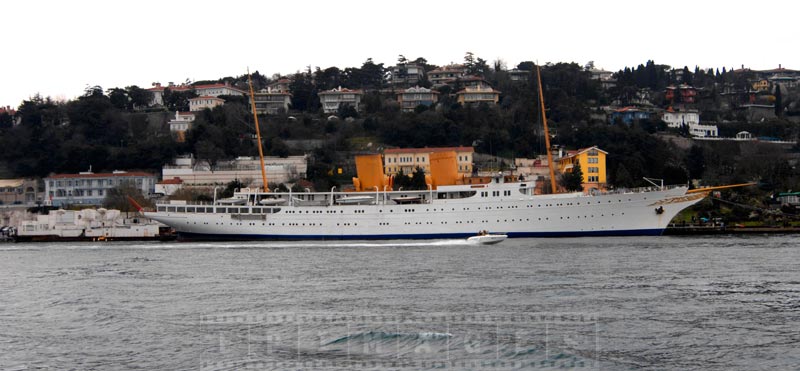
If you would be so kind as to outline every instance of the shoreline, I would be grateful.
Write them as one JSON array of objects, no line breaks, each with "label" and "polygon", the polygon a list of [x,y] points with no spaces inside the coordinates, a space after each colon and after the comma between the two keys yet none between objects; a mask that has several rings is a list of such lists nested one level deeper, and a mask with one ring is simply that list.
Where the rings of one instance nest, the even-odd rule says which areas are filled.
[{"label": "shoreline", "polygon": [[678,226],[670,226],[665,229],[663,235],[675,236],[678,235],[707,235],[730,234],[789,234],[800,233],[800,227],[733,227],[711,226],[688,226],[684,227]]}]

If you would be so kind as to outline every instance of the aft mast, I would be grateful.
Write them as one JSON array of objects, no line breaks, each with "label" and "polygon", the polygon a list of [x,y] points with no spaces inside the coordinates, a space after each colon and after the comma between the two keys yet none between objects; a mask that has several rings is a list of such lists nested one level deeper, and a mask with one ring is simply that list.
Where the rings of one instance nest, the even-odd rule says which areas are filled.
[{"label": "aft mast", "polygon": [[541,80],[541,74],[539,66],[537,64],[537,73],[539,96],[541,115],[542,116],[546,148],[547,154],[549,171],[551,188],[551,193],[557,193],[554,165],[551,150],[550,139],[546,116],[542,85]]},{"label": "aft mast", "polygon": [[264,192],[269,192],[266,174],[262,144],[259,125],[255,104],[254,97],[254,92],[250,72],[249,73],[249,66],[247,70],[248,76],[248,81],[250,93],[251,110],[253,114],[258,144],[258,148],[260,163],[263,184],[263,188]]}]

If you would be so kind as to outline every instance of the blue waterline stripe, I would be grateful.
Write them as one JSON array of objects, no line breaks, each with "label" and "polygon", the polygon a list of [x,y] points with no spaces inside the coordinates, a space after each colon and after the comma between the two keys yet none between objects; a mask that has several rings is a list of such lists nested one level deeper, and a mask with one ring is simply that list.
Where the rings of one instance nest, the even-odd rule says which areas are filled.
[{"label": "blue waterline stripe", "polygon": [[[354,235],[276,235],[242,234],[231,235],[221,234],[204,234],[177,232],[180,240],[212,240],[216,241],[223,240],[386,240],[409,239],[447,239],[466,238],[477,235],[468,233],[413,234]],[[509,238],[556,237],[631,236],[658,236],[663,233],[664,229],[642,229],[637,230],[593,231],[551,232],[506,232],[492,231],[492,233],[507,234]]]}]

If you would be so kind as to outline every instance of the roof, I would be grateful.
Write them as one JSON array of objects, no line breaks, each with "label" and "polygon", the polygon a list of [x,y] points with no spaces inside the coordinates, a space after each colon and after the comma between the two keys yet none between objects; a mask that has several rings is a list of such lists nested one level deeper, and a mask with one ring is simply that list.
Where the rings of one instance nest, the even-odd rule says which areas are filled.
[{"label": "roof", "polygon": [[327,91],[319,92],[318,95],[331,94],[338,94],[349,93],[358,94],[362,94],[364,93],[360,90],[356,90],[344,88],[338,87],[340,88],[335,88]]},{"label": "roof", "polygon": [[187,91],[192,89],[192,87],[187,85],[177,85],[165,86],[157,85],[157,86],[146,89],[148,91],[163,91],[167,88],[168,88],[173,91]]},{"label": "roof", "polygon": [[586,148],[580,149],[576,151],[568,151],[568,155],[562,158],[563,159],[571,158],[586,152],[593,149],[603,153],[607,155],[609,153],[608,152],[598,148],[597,146],[594,146]]},{"label": "roof", "polygon": [[635,107],[631,106],[627,106],[619,109],[614,110],[614,112],[622,113],[625,112],[644,112],[649,113],[649,112],[641,110]]},{"label": "roof", "polygon": [[441,93],[437,91],[432,89],[428,89],[423,87],[416,86],[401,91],[396,94],[415,93],[426,93],[439,94]]},{"label": "roof", "polygon": [[46,179],[52,179],[93,178],[125,177],[155,177],[155,175],[151,173],[143,172],[115,172],[113,173],[90,173],[68,174],[55,174],[45,178]]},{"label": "roof", "polygon": [[192,100],[209,99],[214,99],[219,100],[224,102],[224,99],[212,96],[201,96],[199,97],[192,98],[188,99],[191,101]]},{"label": "roof", "polygon": [[456,93],[458,95],[463,94],[474,93],[472,94],[487,93],[495,93],[500,95],[501,91],[494,89],[490,87],[480,87],[478,88],[466,88],[461,90]]},{"label": "roof", "polygon": [[454,72],[463,72],[466,68],[462,65],[457,64],[455,65],[451,65],[445,66],[432,70],[429,74],[437,73]]},{"label": "roof", "polygon": [[474,152],[474,149],[471,147],[462,146],[458,147],[443,147],[421,148],[401,148],[385,149],[383,154],[409,153],[422,153],[445,152],[449,151],[462,152]]},{"label": "roof", "polygon": [[0,188],[13,187],[19,187],[23,185],[24,181],[24,179],[0,179]]},{"label": "roof", "polygon": [[165,179],[157,183],[158,184],[182,184],[183,182],[183,180],[182,179],[178,177],[175,177],[171,179]]},{"label": "roof", "polygon": [[195,89],[202,89],[223,88],[228,88],[228,89],[237,91],[242,93],[246,93],[242,90],[227,84],[219,83],[215,84],[211,84],[199,85],[194,86]]}]

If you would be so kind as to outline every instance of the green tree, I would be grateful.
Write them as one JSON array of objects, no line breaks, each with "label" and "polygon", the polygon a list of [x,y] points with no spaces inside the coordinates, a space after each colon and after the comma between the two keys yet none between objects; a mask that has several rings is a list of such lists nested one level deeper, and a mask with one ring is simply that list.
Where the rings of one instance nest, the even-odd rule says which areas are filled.
[{"label": "green tree", "polygon": [[195,145],[195,154],[197,159],[207,161],[212,171],[214,170],[217,164],[224,156],[224,151],[211,141],[209,140],[202,140]]},{"label": "green tree", "polygon": [[8,129],[12,127],[13,127],[13,117],[7,112],[4,112],[0,113],[0,129]]},{"label": "green tree", "polygon": [[394,177],[393,185],[396,190],[405,189],[411,189],[411,179],[408,175],[407,176],[401,168]]},{"label": "green tree", "polygon": [[781,87],[778,83],[775,86],[775,95],[774,110],[775,116],[780,117],[782,116],[783,110],[783,100],[781,91]]},{"label": "green tree", "polygon": [[414,171],[412,175],[410,184],[408,189],[419,190],[424,190],[428,189],[425,177],[425,171],[421,167],[417,167]]},{"label": "green tree", "polygon": [[624,164],[620,164],[617,168],[615,174],[613,178],[613,184],[617,187],[625,188],[628,187],[634,187],[635,183],[630,173],[627,169]]},{"label": "green tree", "polygon": [[703,147],[697,145],[693,145],[690,149],[685,162],[689,175],[689,179],[701,179],[703,175],[705,168],[705,162],[704,151]]},{"label": "green tree", "polygon": [[571,192],[582,191],[583,175],[580,165],[577,161],[571,171],[566,172],[561,175],[560,183],[567,191]]},{"label": "green tree", "polygon": [[127,108],[128,104],[128,100],[129,100],[127,92],[123,89],[117,88],[113,88],[108,90],[108,97],[112,105],[119,110],[123,110]]},{"label": "green tree", "polygon": [[131,110],[136,109],[140,107],[144,107],[148,106],[151,102],[153,98],[153,93],[145,89],[139,87],[135,85],[124,88],[126,89],[127,95],[129,99],[129,104],[128,109]]},{"label": "green tree", "polygon": [[238,179],[235,179],[228,183],[227,182],[225,189],[220,192],[219,198],[228,198],[233,197],[235,191],[245,187],[246,185]]}]

